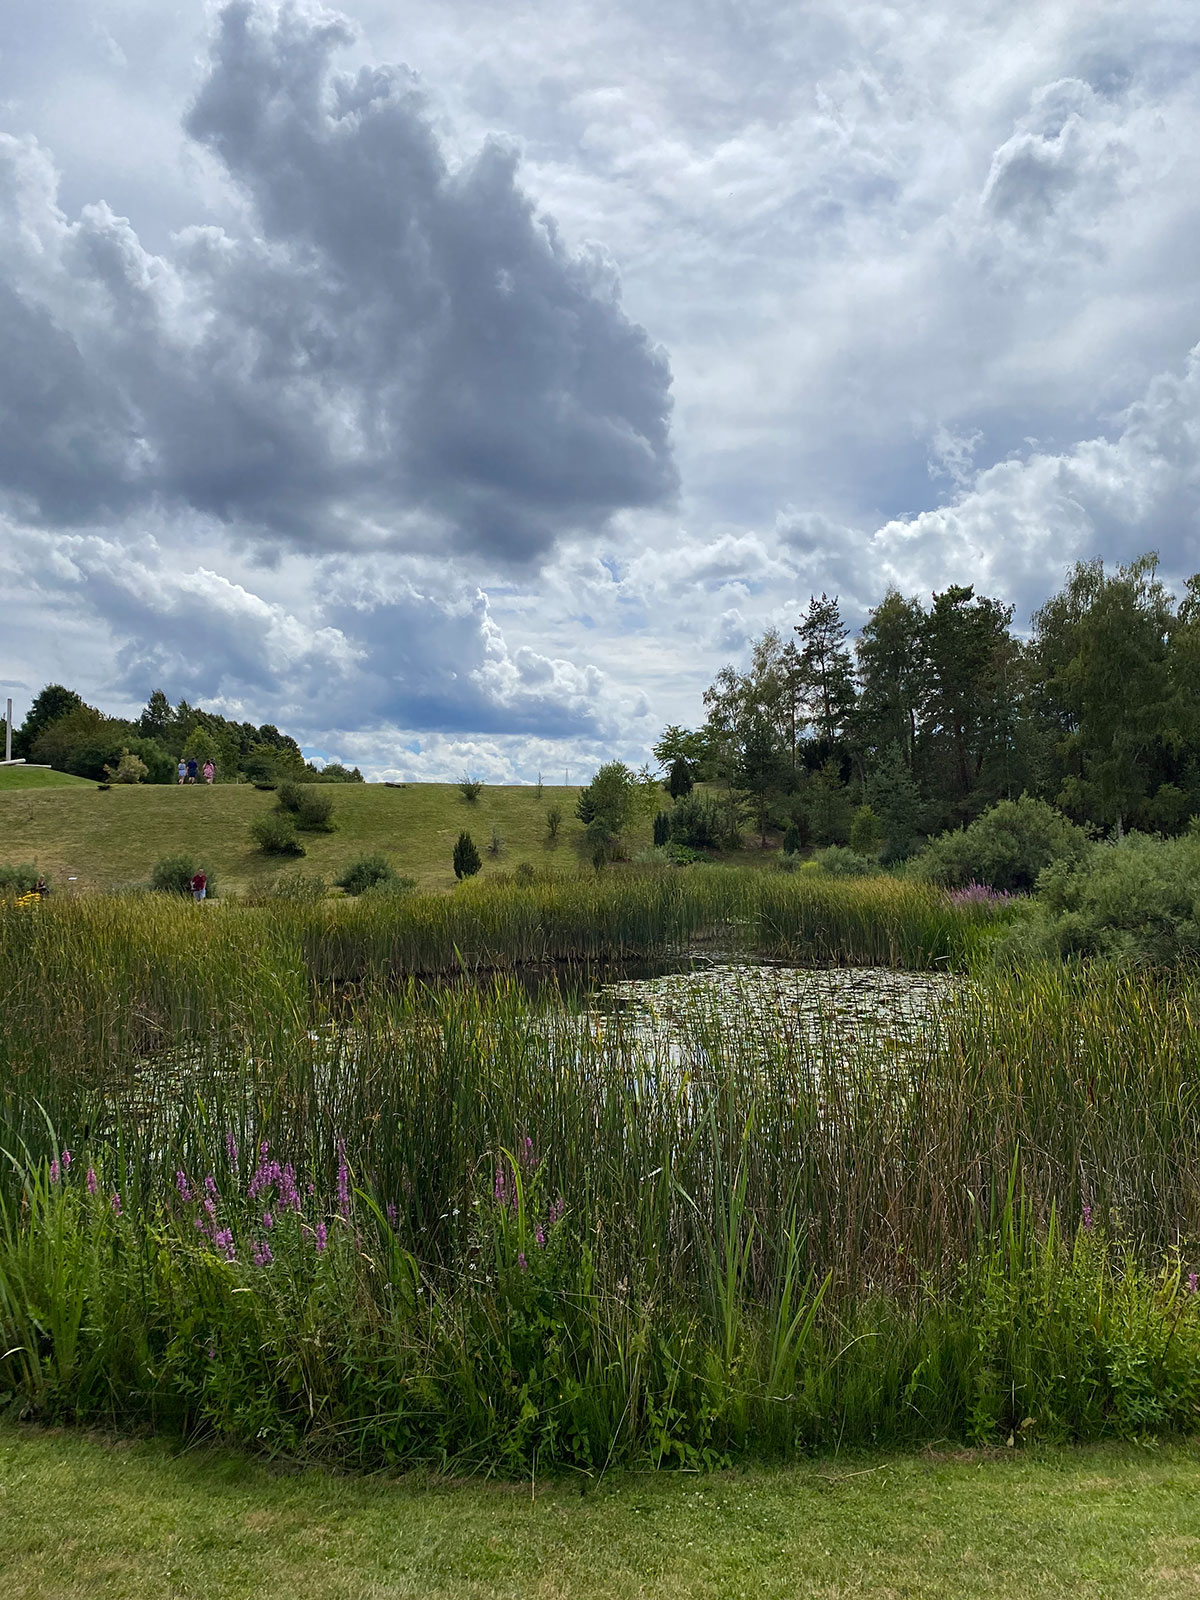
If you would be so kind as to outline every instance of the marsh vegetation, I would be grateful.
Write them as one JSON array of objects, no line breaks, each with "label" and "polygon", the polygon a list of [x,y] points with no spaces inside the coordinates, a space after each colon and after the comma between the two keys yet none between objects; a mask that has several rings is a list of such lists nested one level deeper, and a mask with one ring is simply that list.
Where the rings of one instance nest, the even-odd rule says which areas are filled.
[{"label": "marsh vegetation", "polygon": [[[1144,1435],[1192,1424],[1200,1394],[1200,1325],[1192,1241],[1200,1237],[1197,1048],[1200,991],[1186,974],[1055,965],[1007,971],[976,958],[1009,913],[922,884],[696,872],[333,902],[197,907],[162,896],[0,908],[6,1025],[1,1042],[0,1392],[19,1413],[213,1434],[260,1449],[363,1463],[427,1462],[508,1472],[626,1460],[693,1465],[798,1453],[842,1442]],[[640,987],[516,982],[522,964],[672,955],[708,945],[721,964]],[[749,963],[750,955],[810,965],[806,974]]]}]

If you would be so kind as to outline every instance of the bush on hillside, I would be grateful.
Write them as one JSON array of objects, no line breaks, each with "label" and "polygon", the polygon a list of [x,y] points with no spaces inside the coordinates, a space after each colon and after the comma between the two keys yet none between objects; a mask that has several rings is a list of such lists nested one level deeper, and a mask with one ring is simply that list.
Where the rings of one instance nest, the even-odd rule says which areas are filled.
[{"label": "bush on hillside", "polygon": [[301,795],[300,803],[295,812],[296,826],[303,831],[332,832],[335,826],[332,820],[334,796],[326,790],[306,786]]},{"label": "bush on hillside", "polygon": [[280,809],[294,814],[299,811],[303,795],[303,788],[301,784],[293,780],[287,780],[277,785],[277,802]]},{"label": "bush on hillside", "polygon": [[726,832],[726,820],[719,805],[705,796],[691,793],[677,801],[670,814],[670,838],[673,843],[693,849],[712,849],[720,847]]},{"label": "bush on hillside", "polygon": [[465,775],[458,783],[458,787],[463,798],[470,803],[477,801],[484,787],[483,782]]},{"label": "bush on hillside", "polygon": [[930,843],[913,863],[915,875],[952,889],[975,882],[1008,892],[1024,893],[1032,890],[1042,870],[1055,863],[1076,864],[1084,862],[1093,847],[1087,833],[1045,802],[1023,795],[1018,801],[1003,800],[987,810],[965,828],[944,834]]},{"label": "bush on hillside", "polygon": [[813,861],[820,871],[834,876],[845,877],[860,877],[878,874],[880,869],[876,858],[863,855],[843,846],[833,845],[814,852]]},{"label": "bush on hillside", "polygon": [[1031,917],[1008,937],[1001,948],[1008,955],[1108,957],[1167,967],[1200,959],[1200,831],[1168,840],[1137,834],[1095,846],[1080,860],[1059,860],[1041,874]]},{"label": "bush on hillside", "polygon": [[252,822],[250,830],[252,837],[264,854],[303,856],[306,852],[304,846],[296,836],[295,823],[290,813],[275,811],[259,816]]},{"label": "bush on hillside", "polygon": [[334,881],[349,895],[357,896],[374,887],[397,879],[397,875],[382,853],[374,853],[360,856],[348,866],[340,877]]},{"label": "bush on hillside", "polygon": [[207,895],[216,898],[215,881],[207,868],[197,858],[187,853],[179,853],[161,858],[151,867],[150,882],[153,891],[186,896],[191,894],[191,881],[198,871],[204,871],[207,879]]},{"label": "bush on hillside", "polygon": [[552,840],[556,839],[562,819],[562,809],[557,805],[553,805],[546,811],[546,823],[548,837]]},{"label": "bush on hillside", "polygon": [[670,837],[670,813],[660,810],[655,816],[653,823],[653,844],[656,849],[666,845]]},{"label": "bush on hillside", "polygon": [[125,784],[139,784],[148,774],[148,766],[138,755],[123,747],[115,767],[105,764],[104,774],[110,783]]},{"label": "bush on hillside", "polygon": [[0,865],[0,895],[23,894],[32,890],[41,875],[34,864]]}]

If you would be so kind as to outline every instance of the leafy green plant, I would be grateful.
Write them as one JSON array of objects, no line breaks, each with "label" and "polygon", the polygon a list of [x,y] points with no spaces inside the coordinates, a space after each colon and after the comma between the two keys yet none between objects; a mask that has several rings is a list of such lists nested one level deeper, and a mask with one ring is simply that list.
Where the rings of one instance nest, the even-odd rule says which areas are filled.
[{"label": "leafy green plant", "polygon": [[706,796],[691,793],[676,802],[669,815],[669,832],[671,840],[677,844],[695,849],[714,849],[720,847],[726,830],[726,823],[718,804]]},{"label": "leafy green plant", "polygon": [[481,794],[484,786],[481,780],[473,779],[466,774],[459,781],[458,786],[461,796],[469,803],[475,803]]},{"label": "leafy green plant", "polygon": [[24,894],[32,890],[41,876],[35,864],[0,864],[0,895]]},{"label": "leafy green plant", "polygon": [[369,889],[398,881],[398,875],[382,853],[363,854],[355,859],[334,882],[350,896],[359,896]]},{"label": "leafy green plant", "polygon": [[562,811],[558,805],[552,805],[546,811],[546,824],[548,837],[553,841],[557,838],[562,819]]},{"label": "leafy green plant", "polygon": [[332,819],[334,796],[328,789],[307,785],[302,790],[299,804],[295,811],[295,822],[298,829],[306,831],[329,832],[334,830],[335,825]]},{"label": "leafy green plant", "polygon": [[962,887],[975,881],[1006,892],[1029,892],[1045,867],[1058,862],[1069,865],[1084,862],[1092,847],[1087,833],[1045,802],[1024,795],[1015,801],[1005,800],[988,809],[965,828],[945,834],[930,843],[913,864],[917,874],[947,887]]},{"label": "leafy green plant", "polygon": [[264,854],[303,856],[306,852],[304,845],[297,839],[295,822],[289,813],[276,811],[264,814],[254,819],[250,828],[251,836]]},{"label": "leafy green plant", "polygon": [[[197,859],[189,853],[180,853],[158,859],[151,868],[150,879],[151,888],[156,891],[183,896],[190,895],[192,879],[202,867]],[[213,894],[210,880],[208,893]]]},{"label": "leafy green plant", "polygon": [[148,775],[149,769],[147,765],[142,759],[127,748],[123,748],[116,766],[105,765],[104,771],[110,782],[120,784],[138,784]]},{"label": "leafy green plant", "polygon": [[822,872],[839,877],[864,877],[879,872],[878,862],[872,857],[860,854],[846,847],[833,845],[814,852],[813,860]]}]

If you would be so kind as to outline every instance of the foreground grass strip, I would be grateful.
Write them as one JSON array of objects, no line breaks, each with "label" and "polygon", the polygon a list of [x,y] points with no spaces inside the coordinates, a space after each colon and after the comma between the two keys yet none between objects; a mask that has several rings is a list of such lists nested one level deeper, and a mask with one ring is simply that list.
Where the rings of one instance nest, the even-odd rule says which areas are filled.
[{"label": "foreground grass strip", "polygon": [[740,1475],[625,1477],[582,1494],[576,1481],[509,1487],[333,1477],[313,1470],[286,1477],[216,1450],[173,1454],[160,1443],[113,1444],[80,1435],[36,1432],[0,1427],[0,1591],[10,1600],[84,1596],[241,1598],[262,1589],[342,1600],[407,1596],[480,1600],[527,1597],[729,1597],[1017,1597],[1057,1595],[1171,1599],[1200,1593],[1200,1447],[1101,1448],[943,1457],[858,1457]]}]

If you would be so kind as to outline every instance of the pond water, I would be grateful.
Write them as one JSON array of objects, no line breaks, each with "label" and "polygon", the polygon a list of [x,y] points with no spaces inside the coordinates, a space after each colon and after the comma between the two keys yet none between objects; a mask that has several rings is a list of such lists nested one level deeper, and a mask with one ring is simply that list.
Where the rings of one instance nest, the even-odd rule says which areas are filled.
[{"label": "pond water", "polygon": [[601,1029],[614,1026],[631,1045],[648,1053],[679,1057],[707,1035],[734,1033],[740,1045],[770,1045],[784,1038],[798,1054],[826,1059],[849,1058],[863,1048],[893,1059],[913,1053],[936,1027],[943,1012],[961,991],[962,980],[953,975],[878,968],[800,968],[730,959],[649,976],[615,978],[597,983],[583,1001]]}]

